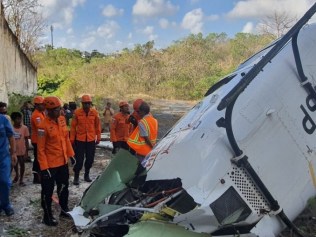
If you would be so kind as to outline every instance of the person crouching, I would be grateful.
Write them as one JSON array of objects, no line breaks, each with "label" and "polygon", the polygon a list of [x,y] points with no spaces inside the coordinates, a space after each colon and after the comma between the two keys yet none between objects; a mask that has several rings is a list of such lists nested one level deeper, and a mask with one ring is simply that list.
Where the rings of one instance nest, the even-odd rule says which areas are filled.
[{"label": "person crouching", "polygon": [[38,153],[38,157],[41,173],[41,204],[44,212],[43,223],[49,226],[56,226],[58,223],[52,214],[51,203],[52,205],[52,196],[55,184],[57,185],[57,192],[61,209],[60,217],[67,217],[67,212],[69,211],[68,204],[68,199],[69,193],[68,189],[69,183],[69,172],[67,163],[70,157],[74,156],[74,152],[71,144],[69,138],[66,121],[64,117],[60,116],[61,106],[61,102],[58,97],[52,96],[45,97],[43,103],[47,111],[47,117],[38,125],[38,138],[37,143]]}]

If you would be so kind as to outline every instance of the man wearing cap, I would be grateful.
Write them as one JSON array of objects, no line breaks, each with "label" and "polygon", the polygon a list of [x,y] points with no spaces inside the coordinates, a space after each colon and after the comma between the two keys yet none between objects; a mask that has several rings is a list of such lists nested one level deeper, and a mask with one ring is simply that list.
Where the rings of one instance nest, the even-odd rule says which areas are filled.
[{"label": "man wearing cap", "polygon": [[44,120],[45,116],[45,107],[43,103],[44,99],[42,96],[35,96],[33,100],[34,108],[35,108],[32,114],[31,119],[31,129],[32,133],[31,134],[31,142],[33,147],[34,157],[33,165],[32,170],[33,176],[33,183],[36,184],[40,184],[40,170],[37,155],[37,141],[38,127],[40,123]]},{"label": "man wearing cap", "polygon": [[76,163],[74,167],[74,178],[73,185],[79,185],[79,175],[84,163],[85,170],[84,179],[87,183],[92,181],[89,176],[90,170],[94,161],[95,152],[96,144],[99,144],[101,137],[101,126],[98,111],[92,108],[92,100],[91,96],[86,94],[81,97],[82,108],[75,110],[72,121],[71,120],[70,139],[72,144],[75,144],[75,153]]},{"label": "man wearing cap", "polygon": [[137,126],[129,137],[127,142],[130,148],[136,152],[136,154],[140,161],[142,161],[145,156],[151,151],[153,147],[156,143],[158,131],[158,123],[156,119],[150,114],[150,109],[149,105],[145,102],[143,101],[139,107],[138,111],[137,112],[140,118],[141,118],[139,121]]},{"label": "man wearing cap", "polygon": [[49,96],[44,99],[43,103],[47,111],[47,117],[39,124],[38,129],[37,145],[38,153],[38,160],[41,171],[41,203],[44,213],[43,223],[49,226],[55,226],[58,224],[52,213],[51,205],[52,203],[52,195],[56,181],[57,187],[57,192],[61,209],[60,217],[67,217],[68,207],[68,197],[69,193],[68,189],[69,183],[69,178],[68,161],[70,157],[74,156],[74,152],[69,139],[69,135],[65,118],[60,116],[61,106],[61,102],[58,97],[53,96]]},{"label": "man wearing cap", "polygon": [[129,106],[127,102],[122,100],[119,104],[120,112],[119,112],[113,116],[112,123],[110,127],[110,140],[113,144],[113,147],[112,154],[116,153],[118,149],[122,148],[128,150],[129,150],[129,147],[127,143],[127,140],[131,132],[132,127],[129,121],[128,122],[129,116]]}]

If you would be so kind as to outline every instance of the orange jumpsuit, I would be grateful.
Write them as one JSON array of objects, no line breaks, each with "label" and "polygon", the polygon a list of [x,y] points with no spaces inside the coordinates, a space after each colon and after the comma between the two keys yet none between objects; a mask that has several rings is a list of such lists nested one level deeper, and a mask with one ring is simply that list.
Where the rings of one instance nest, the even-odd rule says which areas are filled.
[{"label": "orange jumpsuit", "polygon": [[75,145],[76,163],[73,169],[76,175],[78,175],[84,164],[85,168],[85,174],[89,174],[89,171],[94,161],[95,151],[95,145],[100,142],[101,138],[101,127],[99,115],[97,111],[91,107],[87,115],[83,108],[78,108],[80,109],[75,110],[71,124],[70,135],[70,139],[72,143],[75,141]]},{"label": "orange jumpsuit", "polygon": [[113,116],[113,122],[111,123],[110,132],[110,141],[112,142],[123,141],[127,141],[129,136],[131,132],[131,125],[128,121],[129,116],[128,114],[124,114],[120,112],[119,112]]},{"label": "orange jumpsuit", "polygon": [[65,119],[62,115],[58,119],[58,123],[48,117],[43,120],[40,124],[38,128],[38,138],[37,142],[38,148],[38,159],[40,166],[40,170],[45,170],[49,168],[53,168],[61,166],[67,164],[69,157],[74,156],[74,152],[71,144],[69,138],[69,136]]},{"label": "orange jumpsuit", "polygon": [[[37,154],[37,141],[38,127],[39,125],[44,119],[46,117],[44,112],[38,111],[40,110],[35,109],[31,117],[31,132],[32,130],[31,137],[31,142],[33,147],[34,157],[33,165],[32,170],[34,174],[34,180],[36,180],[38,176],[35,175],[35,173],[39,174],[40,172],[40,171]],[[38,181],[39,183],[39,180]]]},{"label": "orange jumpsuit", "polygon": [[69,193],[68,189],[69,183],[69,178],[68,161],[69,157],[74,156],[74,152],[70,140],[65,118],[63,116],[59,116],[56,122],[47,116],[40,124],[38,128],[38,160],[42,171],[41,182],[42,189],[41,192],[41,204],[44,210],[44,214],[47,216],[52,216],[51,209],[52,200],[51,198],[54,190],[55,182],[57,186],[57,192],[59,200],[59,203],[63,211],[68,211],[68,199]]},{"label": "orange jumpsuit", "polygon": [[82,108],[78,108],[80,109],[75,110],[72,121],[71,120],[70,139],[72,141],[76,140],[79,141],[87,142],[96,141],[100,141],[101,139],[101,128],[99,115],[97,111],[96,110],[91,108],[87,116],[85,112]]}]

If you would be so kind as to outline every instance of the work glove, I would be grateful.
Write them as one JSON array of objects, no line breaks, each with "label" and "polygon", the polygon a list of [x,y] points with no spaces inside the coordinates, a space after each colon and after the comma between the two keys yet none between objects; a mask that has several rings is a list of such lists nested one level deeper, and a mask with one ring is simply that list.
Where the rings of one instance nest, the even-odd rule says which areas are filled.
[{"label": "work glove", "polygon": [[134,125],[134,127],[136,127],[138,123],[136,118],[132,115],[130,115],[128,119],[128,121]]},{"label": "work glove", "polygon": [[50,172],[49,169],[45,169],[47,170],[42,170],[41,173],[42,180],[47,180],[51,178],[52,177]]},{"label": "work glove", "polygon": [[96,140],[96,144],[97,146],[100,142],[100,140]]}]

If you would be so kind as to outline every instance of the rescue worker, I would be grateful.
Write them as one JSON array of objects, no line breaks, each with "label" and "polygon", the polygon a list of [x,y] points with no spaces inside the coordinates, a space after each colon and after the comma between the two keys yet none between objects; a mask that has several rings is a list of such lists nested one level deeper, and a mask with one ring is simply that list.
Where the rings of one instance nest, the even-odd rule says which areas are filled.
[{"label": "rescue worker", "polygon": [[141,119],[138,113],[139,107],[142,103],[143,102],[145,102],[141,99],[136,99],[133,104],[133,110],[134,110],[132,114],[129,117],[129,122],[133,125],[133,129],[135,129],[137,125],[139,120]]},{"label": "rescue worker", "polygon": [[33,151],[34,157],[32,170],[33,176],[33,183],[36,184],[40,184],[40,169],[37,156],[37,140],[38,128],[39,124],[43,121],[46,116],[45,113],[45,107],[43,103],[45,99],[41,96],[35,96],[33,100],[34,108],[35,108],[32,114],[31,119],[31,132],[32,130],[31,137],[31,142],[33,147]]},{"label": "rescue worker", "polygon": [[156,119],[150,114],[150,109],[149,105],[145,102],[143,101],[139,107],[138,111],[137,112],[140,118],[141,118],[139,121],[137,126],[129,137],[127,142],[130,148],[136,152],[136,156],[138,157],[141,162],[145,157],[152,149],[156,143],[158,131],[158,123]]},{"label": "rescue worker", "polygon": [[129,111],[129,104],[125,101],[120,101],[119,104],[120,112],[116,113],[113,117],[113,119],[112,123],[110,127],[110,140],[113,144],[113,147],[112,154],[116,154],[117,150],[121,148],[128,150],[129,150],[129,147],[127,143],[127,140],[131,132],[131,130],[132,126],[128,120],[130,112]]},{"label": "rescue worker", "polygon": [[[101,137],[101,127],[99,114],[96,110],[92,108],[92,101],[91,96],[86,94],[81,97],[82,108],[75,110],[71,123],[70,136],[71,143],[75,145],[75,154],[76,163],[74,167],[74,176],[73,185],[79,185],[79,175],[84,163],[85,170],[84,177],[85,182],[91,182],[90,175],[89,177],[90,170],[94,161],[95,152],[96,144],[99,144]],[[85,156],[85,162],[83,161]]]},{"label": "rescue worker", "polygon": [[[3,210],[8,217],[14,214],[14,211],[10,203],[9,198],[9,194],[11,186],[11,179],[10,177],[11,165],[16,166],[17,160],[15,141],[13,135],[14,134],[13,129],[8,119],[0,112],[0,214]],[[10,144],[10,149],[8,148]]]},{"label": "rescue worker", "polygon": [[55,181],[57,186],[57,192],[61,209],[60,217],[67,217],[69,216],[65,213],[69,211],[68,206],[68,199],[69,193],[68,189],[69,183],[69,178],[68,161],[70,157],[74,156],[74,152],[70,142],[65,117],[60,116],[61,106],[61,102],[58,97],[53,96],[49,96],[44,99],[43,103],[47,111],[47,117],[42,121],[38,127],[38,136],[37,141],[38,155],[38,159],[41,171],[41,204],[44,212],[43,223],[49,226],[56,226],[58,223],[52,214],[51,203],[52,205],[52,196],[54,189]]}]

